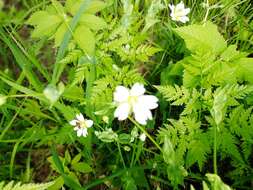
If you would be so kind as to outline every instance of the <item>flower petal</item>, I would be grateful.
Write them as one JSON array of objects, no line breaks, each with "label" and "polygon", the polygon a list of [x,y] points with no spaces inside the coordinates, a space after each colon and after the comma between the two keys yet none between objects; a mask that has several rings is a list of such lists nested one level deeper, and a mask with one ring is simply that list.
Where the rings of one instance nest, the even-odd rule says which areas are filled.
[{"label": "flower petal", "polygon": [[68,123],[73,126],[76,126],[76,124],[78,121],[74,119],[75,120],[73,120]]},{"label": "flower petal", "polygon": [[146,136],[143,132],[139,137],[142,142],[144,142],[146,140]]},{"label": "flower petal", "polygon": [[150,119],[152,119],[152,115],[151,111],[144,106],[141,105],[141,104],[138,104],[134,105],[133,109],[135,120],[139,123],[143,125],[146,125],[147,124],[147,120]]},{"label": "flower petal", "polygon": [[86,137],[88,134],[87,128],[83,128],[85,129],[82,129],[82,136]]},{"label": "flower petal", "polygon": [[127,103],[122,103],[124,104],[120,104],[117,108],[114,113],[114,117],[117,117],[119,121],[120,120],[124,120],[127,119],[128,116],[130,112],[130,105]]},{"label": "flower petal", "polygon": [[190,13],[190,8],[186,8],[185,10],[184,8],[184,14],[186,15]]},{"label": "flower petal", "polygon": [[127,100],[129,96],[129,89],[123,86],[120,86],[116,87],[116,89],[114,93],[114,101],[120,103],[126,101],[127,101]]},{"label": "flower petal", "polygon": [[135,83],[132,87],[130,91],[130,95],[133,96],[140,96],[144,94],[145,93],[145,89],[143,84],[137,83]]},{"label": "flower petal", "polygon": [[181,10],[185,8],[184,5],[185,4],[181,1],[180,3],[176,5],[176,10]]},{"label": "flower petal", "polygon": [[158,98],[152,95],[142,95],[144,96],[140,96],[138,99],[138,105],[139,103],[141,107],[142,106],[148,109],[154,109],[158,107],[157,101],[158,103]]},{"label": "flower petal", "polygon": [[185,23],[189,21],[189,18],[186,16],[184,16],[180,18],[180,21],[183,23]]},{"label": "flower petal", "polygon": [[80,129],[77,131],[77,136],[80,137],[82,135],[83,131],[84,130]]},{"label": "flower petal", "polygon": [[93,123],[93,121],[91,120],[86,120],[85,123],[88,128],[92,127]]},{"label": "flower petal", "polygon": [[175,6],[173,4],[169,4],[169,7],[172,12],[174,12]]},{"label": "flower petal", "polygon": [[77,113],[76,118],[80,121],[84,121],[84,117],[83,117],[82,113],[78,114]]},{"label": "flower petal", "polygon": [[75,127],[74,130],[74,131],[78,131],[79,129],[79,127]]}]

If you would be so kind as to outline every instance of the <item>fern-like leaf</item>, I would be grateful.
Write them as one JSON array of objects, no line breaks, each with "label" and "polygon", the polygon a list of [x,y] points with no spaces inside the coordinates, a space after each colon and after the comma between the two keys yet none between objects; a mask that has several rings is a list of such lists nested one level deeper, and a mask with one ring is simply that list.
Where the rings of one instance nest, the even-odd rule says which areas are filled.
[{"label": "fern-like leaf", "polygon": [[52,185],[53,185],[54,182],[45,183],[37,184],[33,183],[25,184],[21,184],[21,182],[19,182],[15,184],[14,181],[10,181],[9,183],[5,184],[4,182],[0,182],[0,189],[3,190],[45,190]]}]

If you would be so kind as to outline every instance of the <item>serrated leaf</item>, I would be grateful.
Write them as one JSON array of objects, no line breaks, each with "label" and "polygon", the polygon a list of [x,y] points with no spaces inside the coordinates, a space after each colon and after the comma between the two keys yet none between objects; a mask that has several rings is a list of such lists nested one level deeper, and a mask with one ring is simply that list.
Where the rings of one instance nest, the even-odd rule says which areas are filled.
[{"label": "serrated leaf", "polygon": [[[32,37],[34,38],[38,38],[46,36],[50,36],[55,31],[62,21],[63,20],[59,17],[54,15],[45,14],[45,16],[43,13],[43,17],[40,17],[40,18],[35,25],[36,25],[35,29],[32,33]],[[31,22],[36,22],[34,17]],[[41,19],[42,18],[44,19]]]},{"label": "serrated leaf", "polygon": [[207,24],[201,25],[197,25],[197,24],[181,27],[174,29],[185,41],[187,47],[190,51],[195,52],[199,51],[200,52],[211,51],[215,53],[219,53],[223,51],[226,47],[227,45],[224,39],[217,29],[217,28],[218,27],[210,22],[205,23]]},{"label": "serrated leaf", "polygon": [[43,19],[40,19],[48,16],[48,12],[44,11],[38,11],[34,13],[30,16],[30,18],[26,21],[26,25],[27,24],[35,26],[39,24],[41,22],[42,22]]},{"label": "serrated leaf", "polygon": [[84,26],[78,26],[75,31],[74,34],[74,38],[77,43],[82,50],[89,55],[93,55],[95,48],[95,39],[93,34],[88,27]]},{"label": "serrated leaf", "polygon": [[43,183],[39,184],[31,183],[25,184],[21,184],[21,182],[19,182],[15,184],[14,185],[14,181],[11,181],[5,185],[4,186],[4,182],[1,182],[0,185],[1,190],[46,190],[46,189],[54,184],[54,182]]},{"label": "serrated leaf", "polygon": [[253,58],[242,58],[238,60],[237,61],[236,63],[238,64],[237,69],[237,76],[239,79],[239,80],[243,81],[247,81],[251,83],[252,85],[253,81]]},{"label": "serrated leaf", "polygon": [[100,30],[101,29],[106,28],[107,25],[105,21],[101,18],[97,16],[90,14],[83,14],[80,19],[80,21],[81,23],[86,25],[89,28],[96,31],[96,30]]},{"label": "serrated leaf", "polygon": [[60,46],[61,43],[63,39],[64,35],[68,28],[67,29],[66,23],[62,23],[57,29],[55,35],[54,34],[55,45],[56,47]]},{"label": "serrated leaf", "polygon": [[71,86],[71,87],[66,88],[63,94],[63,97],[67,99],[67,100],[74,101],[78,101],[82,99],[84,99],[84,92],[82,87],[75,86]]},{"label": "serrated leaf", "polygon": [[[98,0],[93,0],[90,4],[86,11],[86,13],[94,14],[100,11],[106,7],[108,5],[102,1]],[[78,0],[68,0],[66,4],[66,7],[69,12],[73,15],[75,15],[77,12],[79,8],[82,1]]]}]

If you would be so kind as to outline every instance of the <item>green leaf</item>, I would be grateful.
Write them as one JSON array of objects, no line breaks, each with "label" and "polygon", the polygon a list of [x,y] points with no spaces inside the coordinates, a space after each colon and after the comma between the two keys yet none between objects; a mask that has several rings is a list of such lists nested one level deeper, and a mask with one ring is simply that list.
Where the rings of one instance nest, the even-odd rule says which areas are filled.
[{"label": "green leaf", "polygon": [[72,165],[77,164],[80,160],[82,156],[80,153],[78,154],[72,159],[71,163]]},{"label": "green leaf", "polygon": [[81,24],[84,24],[89,28],[96,31],[101,29],[106,28],[107,25],[105,21],[101,18],[97,16],[90,14],[83,14],[80,19]]},{"label": "green leaf", "polygon": [[85,26],[80,25],[80,26],[77,27],[74,33],[74,38],[79,46],[83,51],[89,55],[93,55],[94,54],[95,46],[95,39],[93,34],[90,30],[90,29]]},{"label": "green leaf", "polygon": [[49,12],[43,11],[39,11],[37,12],[36,12],[31,16],[27,22],[27,24],[29,24],[35,26],[35,30],[32,33],[32,37],[34,38],[38,38],[46,36],[50,36],[57,28],[62,21],[62,19],[58,16],[47,13]]},{"label": "green leaf", "polygon": [[217,28],[218,27],[210,22],[205,23],[207,24],[201,25],[197,25],[197,24],[181,27],[174,29],[185,41],[187,47],[190,51],[194,52],[198,52],[212,51],[213,53],[217,53],[217,54],[221,52],[225,49],[227,45],[224,39],[217,29]]},{"label": "green leaf", "polygon": [[40,22],[43,22],[41,18],[47,17],[48,16],[48,12],[44,11],[38,11],[34,13],[30,16],[30,18],[26,21],[26,25],[27,24],[35,26],[40,24]]},{"label": "green leaf", "polygon": [[55,183],[53,182],[37,184],[32,183],[26,184],[21,184],[21,182],[19,182],[15,184],[14,185],[14,181],[10,181],[10,182],[4,185],[4,182],[0,182],[0,189],[3,190],[45,190],[47,189]]},{"label": "green leaf", "polygon": [[236,63],[238,64],[237,69],[237,75],[239,79],[239,80],[243,81],[247,81],[251,83],[252,85],[253,83],[253,58],[242,58],[238,60],[237,61]]},{"label": "green leaf", "polygon": [[122,179],[121,177],[123,184],[123,189],[126,190],[137,190],[137,187],[134,180],[128,171],[123,177],[122,175]]},{"label": "green leaf", "polygon": [[64,98],[71,101],[79,101],[83,99],[84,99],[84,92],[82,88],[83,87],[75,86],[69,86],[71,87],[67,87],[64,92],[63,95]]},{"label": "green leaf", "polygon": [[1,106],[6,103],[7,99],[7,97],[1,94],[0,95],[0,106]]},{"label": "green leaf", "polygon": [[[106,7],[108,5],[102,1],[98,0],[93,0],[88,7],[86,11],[86,13],[94,14],[100,11]],[[73,15],[75,15],[77,12],[79,8],[82,1],[80,0],[68,0],[66,4],[66,7],[69,12]]]},{"label": "green leaf", "polygon": [[64,37],[64,35],[68,28],[67,27],[66,23],[62,23],[58,28],[56,31],[55,36],[54,34],[55,44],[56,47],[60,46],[61,43]]},{"label": "green leaf", "polygon": [[70,30],[67,30],[62,41],[56,57],[56,65],[55,63],[52,79],[52,84],[56,84],[58,82],[59,78],[65,67],[65,64],[61,64],[60,62],[63,58],[67,49],[69,42],[72,38],[72,32],[70,31],[74,31],[76,27],[77,26],[81,16],[86,10],[89,5],[90,5],[91,1],[92,0],[84,0],[80,5],[78,11],[73,18],[70,23]]},{"label": "green leaf", "polygon": [[211,185],[211,189],[216,190],[232,190],[229,186],[224,183],[223,182],[220,178],[220,177],[215,174],[206,174],[206,176]]},{"label": "green leaf", "polygon": [[83,173],[88,173],[93,171],[91,167],[86,163],[82,162],[78,163],[76,163],[72,164],[73,169],[76,171]]},{"label": "green leaf", "polygon": [[197,162],[200,169],[201,170],[203,166],[203,164],[207,157],[207,153],[210,151],[209,142],[208,144],[208,139],[204,139],[200,140],[201,139],[197,139],[192,141],[191,141],[188,148],[189,149],[187,155],[186,162],[188,166],[190,166],[196,162]]}]

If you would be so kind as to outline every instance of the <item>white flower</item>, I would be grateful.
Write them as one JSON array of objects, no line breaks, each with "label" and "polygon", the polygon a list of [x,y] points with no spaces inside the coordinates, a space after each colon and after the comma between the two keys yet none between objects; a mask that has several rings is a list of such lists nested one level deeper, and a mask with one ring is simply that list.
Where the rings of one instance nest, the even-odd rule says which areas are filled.
[{"label": "white flower", "polygon": [[179,22],[185,23],[190,20],[189,19],[187,16],[187,15],[190,11],[190,8],[186,8],[184,7],[184,3],[181,1],[179,4],[175,5],[170,4],[169,6],[171,11],[170,17],[171,15],[172,20],[177,21],[181,21]]},{"label": "white flower", "polygon": [[77,135],[78,137],[82,136],[86,137],[88,134],[88,133],[87,129],[91,127],[92,127],[93,123],[93,121],[91,120],[84,119],[83,115],[80,113],[81,114],[77,114],[75,119],[69,122],[71,124],[69,125],[75,126],[74,130],[77,131]]},{"label": "white flower", "polygon": [[143,132],[139,137],[140,140],[144,142],[146,140],[146,136]]},{"label": "white flower", "polygon": [[117,105],[117,108],[114,113],[114,117],[118,117],[118,120],[123,120],[127,119],[129,115],[133,112],[134,113],[134,117],[137,122],[143,125],[146,125],[148,119],[152,120],[152,114],[150,110],[154,109],[158,107],[158,103],[157,105],[158,100],[155,96],[151,95],[144,95],[145,91],[143,84],[137,83],[135,83],[130,90],[127,88],[123,86],[118,86],[115,91],[114,94],[114,101]]}]

